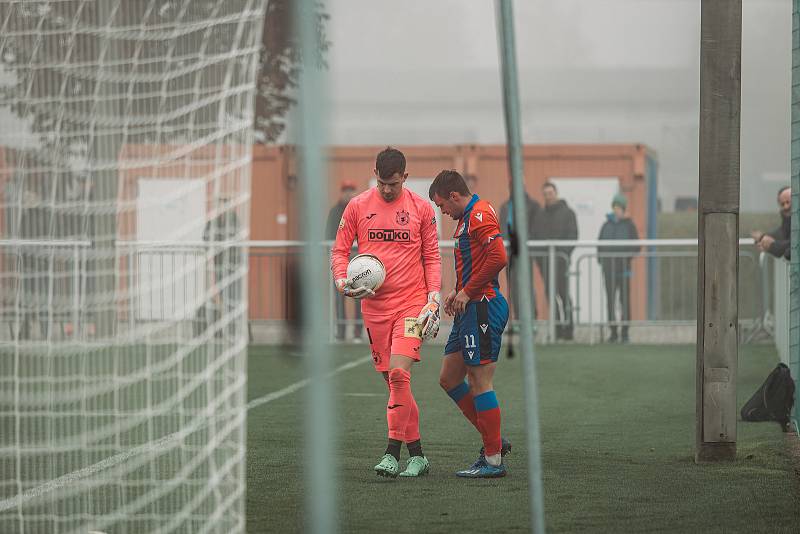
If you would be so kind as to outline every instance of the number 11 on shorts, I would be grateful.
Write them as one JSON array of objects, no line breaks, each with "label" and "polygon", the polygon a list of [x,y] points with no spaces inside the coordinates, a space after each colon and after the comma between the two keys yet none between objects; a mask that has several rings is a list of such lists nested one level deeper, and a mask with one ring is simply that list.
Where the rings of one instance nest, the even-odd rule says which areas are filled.
[{"label": "number 11 on shorts", "polygon": [[474,340],[474,335],[470,334],[472,335],[465,335],[465,348],[469,349],[472,348],[476,348],[475,339]]}]

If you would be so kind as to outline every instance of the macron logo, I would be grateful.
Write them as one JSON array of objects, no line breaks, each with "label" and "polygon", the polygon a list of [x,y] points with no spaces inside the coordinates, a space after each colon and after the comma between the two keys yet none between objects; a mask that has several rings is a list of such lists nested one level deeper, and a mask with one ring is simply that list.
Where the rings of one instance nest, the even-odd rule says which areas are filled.
[{"label": "macron logo", "polygon": [[482,222],[482,212],[476,212],[475,214],[475,218]]},{"label": "macron logo", "polygon": [[484,334],[486,333],[488,328],[488,324],[481,324],[480,327],[482,331]]}]

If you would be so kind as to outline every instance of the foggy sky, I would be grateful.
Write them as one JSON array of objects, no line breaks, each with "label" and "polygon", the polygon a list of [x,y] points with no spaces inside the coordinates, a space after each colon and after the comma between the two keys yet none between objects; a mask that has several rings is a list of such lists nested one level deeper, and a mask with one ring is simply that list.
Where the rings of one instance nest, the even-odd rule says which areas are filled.
[{"label": "foggy sky", "polygon": [[[656,152],[659,166],[659,195],[668,211],[678,195],[697,195],[700,0],[531,0],[514,2],[524,143],[644,143]],[[328,37],[332,44],[328,57],[330,142],[344,145],[499,143],[505,142],[493,0],[328,0]],[[743,211],[775,211],[774,191],[789,181],[791,29],[791,0],[744,0],[743,23],[741,171]],[[25,125],[6,111],[0,109],[0,143],[14,147],[32,143]]]},{"label": "foggy sky", "polygon": [[[514,2],[524,143],[643,142],[657,153],[659,165],[659,192],[668,210],[677,195],[697,195],[698,165],[700,0],[535,0]],[[503,143],[504,135],[494,4],[491,0],[334,0],[329,3],[331,141],[335,144],[408,144]],[[742,210],[747,211],[775,211],[774,190],[789,180],[789,93],[791,57],[791,0],[745,0],[743,9],[742,96]]]}]

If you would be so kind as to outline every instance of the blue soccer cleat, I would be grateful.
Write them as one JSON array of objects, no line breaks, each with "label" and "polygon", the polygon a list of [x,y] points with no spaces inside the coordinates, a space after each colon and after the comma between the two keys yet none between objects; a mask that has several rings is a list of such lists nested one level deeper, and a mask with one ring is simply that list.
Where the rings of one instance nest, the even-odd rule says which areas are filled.
[{"label": "blue soccer cleat", "polygon": [[487,463],[484,457],[482,455],[473,465],[466,469],[456,472],[456,476],[464,478],[498,478],[506,476],[507,472],[505,465],[493,466]]},{"label": "blue soccer cleat", "polygon": [[483,466],[488,464],[487,463],[484,454],[480,454],[477,460],[472,464],[468,470],[471,470],[478,469]]}]

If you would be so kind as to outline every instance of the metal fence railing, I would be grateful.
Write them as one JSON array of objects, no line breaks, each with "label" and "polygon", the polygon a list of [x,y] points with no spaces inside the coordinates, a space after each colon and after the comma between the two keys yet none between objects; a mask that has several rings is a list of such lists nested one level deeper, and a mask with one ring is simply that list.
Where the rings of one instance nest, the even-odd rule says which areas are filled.
[{"label": "metal fence railing", "polygon": [[[537,340],[550,343],[565,337],[587,342],[601,341],[616,329],[629,329],[631,341],[693,341],[697,304],[696,298],[697,240],[579,241],[529,241],[527,247],[533,263]],[[223,243],[169,243],[117,242],[117,290],[113,302],[119,328],[130,331],[147,324],[203,322],[218,311],[220,294],[228,306],[246,311],[253,341],[283,342],[299,322],[301,241],[251,241]],[[91,248],[88,242],[0,240],[0,322],[0,338],[65,338],[82,331],[91,335],[92,318],[84,314],[84,299],[93,282],[87,275]],[[773,311],[787,292],[779,287],[773,260],[757,255],[746,239],[740,241],[739,318],[742,342],[775,339],[784,309]],[[332,342],[340,326],[348,340],[359,330],[354,301],[345,298],[344,314],[337,310],[338,295],[329,283],[327,293],[318,299],[329,317]],[[441,241],[443,292],[454,286],[452,241]],[[227,250],[240,260],[227,262],[225,272],[214,272],[214,257]],[[509,288],[507,272],[500,275],[501,288],[514,310],[515,291]],[[615,284],[614,306],[609,306],[609,283]],[[445,334],[451,318],[443,317]]]},{"label": "metal fence railing", "polygon": [[787,365],[792,364],[789,350],[790,342],[790,323],[789,319],[790,305],[790,275],[789,262],[782,259],[778,259],[768,255],[763,256],[765,274],[773,273],[773,305],[766,304],[765,312],[767,328],[772,327],[770,332],[773,336],[781,361]]},{"label": "metal fence railing", "polygon": [[79,322],[83,305],[81,297],[86,286],[84,265],[86,260],[84,253],[90,243],[83,241],[14,240],[0,240],[0,324],[0,339],[65,337],[71,335],[71,327]]},{"label": "metal fence railing", "polygon": [[[686,239],[654,240],[643,239],[634,241],[531,241],[529,246],[537,256],[537,273],[542,279],[537,308],[540,312],[538,322],[546,331],[539,339],[552,342],[558,339],[558,329],[567,323],[561,310],[567,307],[556,290],[554,280],[560,275],[555,267],[564,254],[558,252],[559,248],[574,247],[567,269],[567,292],[572,303],[572,318],[576,332],[582,332],[582,340],[594,342],[617,329],[630,329],[642,341],[657,341],[660,333],[654,328],[661,327],[661,333],[683,333],[672,340],[693,338],[697,306],[697,241]],[[760,280],[764,274],[758,262],[758,256],[743,238],[740,242],[739,314],[740,330],[746,338],[761,321],[764,299],[769,297]],[[540,268],[546,261],[550,269]],[[615,305],[609,306],[610,297]]]},{"label": "metal fence railing", "polygon": [[[569,321],[561,311],[570,307],[575,339],[591,342],[599,341],[611,327],[631,328],[633,340],[649,341],[663,339],[674,342],[681,328],[686,341],[693,339],[697,305],[696,298],[697,241],[688,239],[672,240],[602,241],[528,241],[528,249],[535,266],[533,275],[536,294],[536,324],[538,341],[555,342],[559,328],[568,326]],[[294,287],[292,263],[297,261],[300,242],[250,242],[250,322],[274,327],[293,318],[292,305],[299,300],[292,292]],[[740,285],[739,319],[742,340],[752,341],[773,333],[765,327],[765,310],[771,301],[773,289],[766,282],[770,276],[748,239],[740,241]],[[630,258],[629,289],[630,314],[624,318],[618,315],[609,318],[602,260]],[[345,319],[337,315],[335,301],[338,297],[330,283],[326,302],[321,302],[330,316],[332,341],[337,326],[342,325],[352,341],[360,321],[355,316],[354,303],[346,298]],[[454,286],[453,241],[441,241],[443,292]],[[559,267],[567,264],[566,277],[571,306],[565,306],[558,290]],[[514,307],[514,291],[509,291],[507,274],[500,274],[501,289]],[[635,253],[612,251],[633,246],[639,250]],[[575,249],[569,257],[562,251],[565,247]],[[445,333],[451,321],[443,317]],[[622,291],[617,291],[617,299],[622,300]],[[512,313],[512,326],[516,323]]]}]

